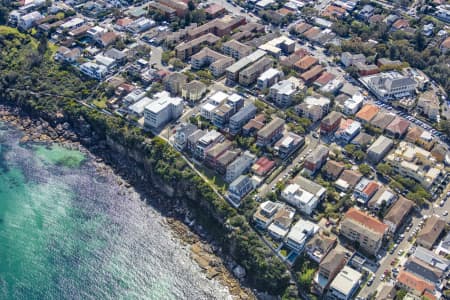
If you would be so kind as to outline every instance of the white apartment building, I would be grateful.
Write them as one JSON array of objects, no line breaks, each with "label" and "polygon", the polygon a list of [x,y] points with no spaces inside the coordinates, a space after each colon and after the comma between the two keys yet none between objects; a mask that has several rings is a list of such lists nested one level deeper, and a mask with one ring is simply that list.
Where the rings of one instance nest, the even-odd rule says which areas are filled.
[{"label": "white apartment building", "polygon": [[108,70],[107,67],[91,62],[86,62],[80,66],[80,71],[84,74],[95,79],[100,80],[104,78],[107,74]]},{"label": "white apartment building", "polygon": [[268,88],[279,81],[282,78],[283,74],[281,71],[274,68],[270,68],[264,72],[259,76],[257,80],[257,84],[258,88],[262,90]]},{"label": "white apartment building", "polygon": [[417,86],[417,82],[413,79],[407,76],[405,76],[397,72],[393,71],[368,76],[361,78],[361,81],[374,93],[377,98],[381,100],[385,100],[396,99],[413,95]]},{"label": "white apartment building", "polygon": [[334,279],[331,284],[327,295],[327,299],[340,300],[348,300],[353,299],[353,296],[359,287],[361,282],[362,274],[348,266],[344,266],[344,267],[338,274]]},{"label": "white apartment building", "polygon": [[297,253],[301,253],[305,246],[308,239],[318,232],[319,226],[311,222],[306,220],[300,219],[291,229],[287,236],[285,244],[290,248]]},{"label": "white apartment building", "polygon": [[322,199],[324,198],[326,193],[326,189],[319,185],[313,182],[309,182],[305,179],[301,179],[307,183],[306,185],[296,183],[292,183],[286,186],[281,195],[282,198],[305,214],[310,215],[314,210]]},{"label": "white apartment building", "polygon": [[30,13],[29,13],[20,17],[18,23],[18,27],[23,30],[27,30],[31,28],[35,25],[37,21],[43,18],[43,17],[39,12],[35,11]]},{"label": "white apartment building", "polygon": [[297,91],[295,84],[291,81],[287,80],[283,80],[273,85],[270,89],[269,96],[273,103],[274,102],[277,106],[282,107],[286,107],[290,105],[293,97]]},{"label": "white apartment building", "polygon": [[171,97],[167,91],[163,91],[154,95],[153,100],[150,104],[145,107],[144,114],[144,126],[152,128],[159,128],[164,125],[171,120],[175,119],[181,116],[183,109],[183,100],[179,97]]}]

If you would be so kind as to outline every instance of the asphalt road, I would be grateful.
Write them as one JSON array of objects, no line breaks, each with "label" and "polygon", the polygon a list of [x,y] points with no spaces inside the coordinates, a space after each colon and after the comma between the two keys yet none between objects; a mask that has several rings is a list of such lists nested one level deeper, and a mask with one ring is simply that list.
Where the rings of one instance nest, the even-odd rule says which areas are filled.
[{"label": "asphalt road", "polygon": [[[399,269],[401,265],[405,263],[407,259],[406,254],[413,245],[408,241],[408,237],[412,235],[413,229],[417,227],[424,216],[429,216],[434,214],[438,215],[449,223],[450,219],[448,215],[443,217],[443,213],[450,210],[450,200],[445,201],[444,207],[440,207],[439,204],[440,200],[446,197],[446,193],[450,190],[448,186],[441,198],[436,201],[427,209],[421,211],[420,214],[417,214],[412,217],[411,221],[413,225],[409,231],[410,232],[404,232],[405,237],[395,250],[393,254],[386,253],[386,251],[382,251],[379,255],[383,257],[380,261],[380,265],[376,272],[373,275],[375,276],[373,284],[369,287],[367,286],[362,289],[358,296],[364,298],[368,297],[368,296],[381,288],[383,282],[380,279],[381,275],[385,272],[386,269],[390,271],[393,267],[389,264],[396,258],[399,258],[399,263],[395,267]],[[401,250],[405,251],[403,255],[399,257],[398,252]],[[383,281],[386,282],[387,278]]]},{"label": "asphalt road", "polygon": [[306,146],[300,151],[292,162],[284,168],[282,172],[278,175],[270,182],[265,182],[258,190],[258,195],[262,198],[272,191],[272,186],[274,186],[277,182],[285,180],[290,177],[288,177],[289,170],[293,168],[302,161],[302,157],[306,156],[309,152],[316,148],[319,143],[321,143],[320,139],[312,137],[312,133],[305,136],[305,142]]}]

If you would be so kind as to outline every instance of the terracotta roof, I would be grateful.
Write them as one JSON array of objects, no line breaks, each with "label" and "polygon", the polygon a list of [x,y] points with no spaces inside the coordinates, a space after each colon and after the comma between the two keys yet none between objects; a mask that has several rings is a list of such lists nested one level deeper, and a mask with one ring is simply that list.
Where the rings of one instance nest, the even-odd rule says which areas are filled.
[{"label": "terracotta roof", "polygon": [[387,225],[381,222],[377,219],[369,215],[358,209],[352,207],[352,208],[349,209],[345,215],[344,219],[351,219],[367,228],[371,229],[373,231],[383,234],[385,233],[388,227]]},{"label": "terracotta roof", "polygon": [[313,27],[309,24],[304,22],[302,22],[300,23],[295,26],[295,30],[299,33],[301,34],[301,33],[305,32]]},{"label": "terracotta roof", "polygon": [[315,83],[320,85],[322,86],[326,84],[336,78],[336,76],[331,73],[328,72],[324,72],[316,81],[315,79]]},{"label": "terracotta roof", "polygon": [[307,39],[311,39],[315,37],[320,33],[321,33],[321,30],[317,27],[313,27],[309,29],[305,32],[303,34]]},{"label": "terracotta roof", "polygon": [[103,44],[104,45],[108,45],[110,44],[116,40],[118,36],[115,32],[106,32],[100,38]]},{"label": "terracotta roof", "polygon": [[275,164],[275,162],[271,160],[270,160],[266,157],[260,157],[255,163],[252,168],[253,171],[258,173],[263,174],[267,172],[271,169],[272,169]]},{"label": "terracotta roof", "polygon": [[378,184],[372,181],[366,186],[362,192],[363,193],[368,196],[370,197],[372,195],[378,190],[379,186]]},{"label": "terracotta roof", "polygon": [[277,11],[280,15],[286,16],[290,14],[294,14],[294,13],[291,9],[283,8],[285,7],[281,8]]},{"label": "terracotta roof", "polygon": [[346,14],[346,10],[343,8],[337,6],[331,5],[329,5],[322,14],[322,16],[326,16],[331,17],[335,16],[340,17],[345,15]]},{"label": "terracotta roof", "polygon": [[128,25],[134,21],[130,18],[126,17],[127,18],[122,18],[117,20],[116,23],[118,25],[123,27]]},{"label": "terracotta roof", "polygon": [[423,294],[426,290],[430,291],[434,291],[434,287],[433,285],[406,271],[402,270],[401,270],[398,275],[397,280],[398,282],[419,293],[419,294]]},{"label": "terracotta roof", "polygon": [[324,70],[323,66],[317,65],[315,66],[309,70],[301,74],[301,79],[302,79],[306,82],[310,80],[316,76],[320,75]]},{"label": "terracotta roof", "polygon": [[302,70],[307,70],[313,66],[314,65],[318,63],[318,59],[312,56],[308,55],[306,56],[305,56],[295,63],[295,66]]},{"label": "terracotta roof", "polygon": [[367,104],[363,106],[356,115],[356,118],[358,118],[364,121],[368,122],[374,118],[380,110],[377,106],[371,104]]},{"label": "terracotta roof", "polygon": [[409,22],[407,20],[403,19],[398,19],[400,20],[395,21],[392,26],[393,28],[398,29],[404,28],[408,26],[409,26]]}]

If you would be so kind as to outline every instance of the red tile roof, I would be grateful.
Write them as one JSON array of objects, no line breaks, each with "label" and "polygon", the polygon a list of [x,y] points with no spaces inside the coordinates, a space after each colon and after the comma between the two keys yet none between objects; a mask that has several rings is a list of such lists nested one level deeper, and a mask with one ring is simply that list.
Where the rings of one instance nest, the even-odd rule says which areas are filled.
[{"label": "red tile roof", "polygon": [[397,281],[401,284],[413,290],[414,290],[420,294],[422,294],[428,290],[429,291],[434,291],[434,287],[433,285],[406,271],[402,270],[401,270],[397,278]]},{"label": "red tile roof", "polygon": [[394,133],[397,133],[401,135],[405,134],[407,130],[410,125],[410,122],[402,118],[398,117],[396,117],[385,129]]},{"label": "red tile roof", "polygon": [[324,72],[316,81],[315,79],[315,83],[321,85],[321,86],[325,85],[329,82],[336,78],[336,76],[331,73],[327,72]]},{"label": "red tile roof", "polygon": [[354,208],[350,208],[345,215],[345,218],[348,218],[353,220],[358,223],[362,224],[363,226],[368,228],[376,232],[383,234],[385,233],[388,227],[388,226],[377,219],[369,215],[358,209]]},{"label": "red tile roof", "polygon": [[256,172],[260,174],[264,174],[268,172],[271,168],[272,169],[275,164],[275,162],[270,160],[266,157],[260,157],[255,163],[252,169]]},{"label": "red tile roof", "polygon": [[368,196],[370,197],[372,195],[378,190],[379,186],[378,184],[372,181],[366,186],[362,192]]},{"label": "red tile roof", "polygon": [[368,122],[374,118],[375,116],[380,110],[377,106],[370,104],[365,104],[356,115],[356,118],[358,118],[367,122]]}]

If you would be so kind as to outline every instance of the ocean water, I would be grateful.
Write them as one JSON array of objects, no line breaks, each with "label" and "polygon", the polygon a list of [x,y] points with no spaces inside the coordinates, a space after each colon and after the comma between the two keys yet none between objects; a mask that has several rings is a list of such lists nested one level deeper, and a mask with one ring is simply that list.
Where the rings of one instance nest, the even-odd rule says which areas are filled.
[{"label": "ocean water", "polygon": [[144,203],[138,194],[118,184],[114,174],[103,175],[98,173],[91,160],[81,152],[68,150],[58,146],[18,145],[22,132],[0,125],[0,299],[230,299],[229,291],[217,282],[208,280],[189,256],[189,252],[174,238],[158,213]]}]

